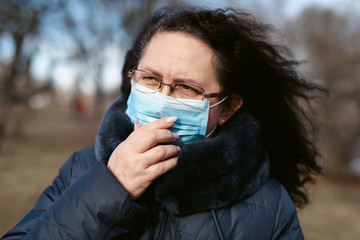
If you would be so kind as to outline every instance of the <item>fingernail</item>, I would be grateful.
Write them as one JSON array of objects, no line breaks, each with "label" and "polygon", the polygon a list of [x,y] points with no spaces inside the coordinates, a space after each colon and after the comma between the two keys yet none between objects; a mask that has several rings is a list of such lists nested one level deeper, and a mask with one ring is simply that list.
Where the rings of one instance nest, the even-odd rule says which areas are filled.
[{"label": "fingernail", "polygon": [[174,133],[173,132],[173,137],[174,135],[175,139],[179,139],[180,138],[178,134]]},{"label": "fingernail", "polygon": [[176,121],[177,119],[177,117],[175,116],[171,116],[173,117],[167,117],[165,120],[166,123],[172,123]]},{"label": "fingernail", "polygon": [[138,126],[139,128],[139,124],[141,126],[138,120],[136,120],[134,126],[134,131]]},{"label": "fingernail", "polygon": [[178,153],[181,149],[178,145],[177,147]]}]

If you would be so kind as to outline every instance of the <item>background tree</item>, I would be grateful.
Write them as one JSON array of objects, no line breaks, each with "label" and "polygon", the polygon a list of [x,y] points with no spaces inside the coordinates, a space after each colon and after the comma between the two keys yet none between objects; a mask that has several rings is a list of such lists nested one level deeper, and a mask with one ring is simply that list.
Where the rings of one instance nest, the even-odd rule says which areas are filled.
[{"label": "background tree", "polygon": [[351,14],[347,15],[341,15],[333,11],[316,8],[308,8],[295,19],[287,24],[285,35],[288,39],[291,45],[295,46],[299,55],[309,60],[306,65],[310,74],[313,78],[326,86],[330,93],[329,98],[318,111],[318,116],[322,123],[322,144],[326,159],[328,172],[334,174],[343,176],[349,173],[349,165],[355,156],[360,137],[360,27],[358,18],[349,18]]},{"label": "background tree", "polygon": [[[0,37],[6,35],[12,41],[14,48],[14,52],[12,58],[8,64],[3,64],[0,79],[0,146],[5,134],[6,127],[9,121],[14,104],[21,104],[24,108],[23,113],[27,113],[29,97],[40,91],[51,90],[51,84],[46,84],[41,87],[37,87],[34,83],[29,70],[36,53],[36,42],[42,32],[41,25],[46,12],[53,10],[57,7],[56,1],[52,2],[51,6],[45,2],[25,1],[7,0],[1,2],[0,15]],[[22,129],[22,124],[16,128],[17,129]],[[19,118],[24,118],[23,114]],[[22,121],[17,122],[22,123]]]}]

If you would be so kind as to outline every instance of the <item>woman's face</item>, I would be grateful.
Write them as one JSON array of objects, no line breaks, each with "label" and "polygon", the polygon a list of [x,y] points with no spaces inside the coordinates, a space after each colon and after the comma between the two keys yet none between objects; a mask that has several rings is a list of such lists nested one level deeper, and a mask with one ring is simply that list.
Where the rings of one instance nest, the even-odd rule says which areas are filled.
[{"label": "woman's face", "polygon": [[[180,81],[186,83],[192,83],[202,87],[205,91],[205,93],[212,93],[219,92],[221,89],[219,83],[217,82],[214,64],[217,59],[214,52],[204,43],[190,35],[178,32],[167,32],[163,33],[158,33],[150,40],[138,65],[138,69],[146,70],[155,73],[161,77],[165,83],[172,83],[175,81]],[[218,105],[210,109],[207,130],[207,134],[218,124],[222,121],[221,117],[222,105]],[[158,91],[169,96],[170,92],[170,87],[164,86]],[[205,99],[210,101],[210,105],[214,104],[220,100],[217,98]]]}]

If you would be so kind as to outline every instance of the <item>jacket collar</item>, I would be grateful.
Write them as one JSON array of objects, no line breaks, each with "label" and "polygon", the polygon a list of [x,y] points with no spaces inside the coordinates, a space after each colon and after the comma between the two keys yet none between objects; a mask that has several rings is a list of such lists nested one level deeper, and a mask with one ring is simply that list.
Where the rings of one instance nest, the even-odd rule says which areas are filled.
[{"label": "jacket collar", "polygon": [[[140,200],[145,206],[151,199],[158,203],[169,212],[173,214],[187,214],[212,209],[222,208],[240,201],[250,196],[260,188],[269,176],[269,162],[268,157],[261,143],[260,130],[255,120],[246,114],[242,113],[223,127],[214,138],[195,142],[183,146],[180,152],[177,166],[167,173],[156,179]],[[133,130],[133,125],[125,113],[125,105],[122,98],[118,98],[105,113],[100,125],[96,140],[95,149],[96,156],[99,161],[107,162],[112,152]]]}]

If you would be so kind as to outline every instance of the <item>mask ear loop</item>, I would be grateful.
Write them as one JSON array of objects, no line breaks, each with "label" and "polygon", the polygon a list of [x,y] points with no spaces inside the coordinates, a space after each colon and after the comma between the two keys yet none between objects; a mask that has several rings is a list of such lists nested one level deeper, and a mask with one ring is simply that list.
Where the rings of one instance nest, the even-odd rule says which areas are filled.
[{"label": "mask ear loop", "polygon": [[220,104],[226,100],[229,96],[224,97],[223,99],[216,103],[208,107],[210,108],[214,107]]},{"label": "mask ear loop", "polygon": [[206,135],[206,139],[207,138],[212,135],[216,128],[217,128],[217,124],[213,129],[213,131],[212,129],[210,133]]},{"label": "mask ear loop", "polygon": [[[210,108],[214,107],[220,104],[226,100],[229,96],[224,97],[221,101],[220,101],[211,106],[208,107]],[[213,134],[213,133],[216,129],[218,125],[216,125],[210,132],[210,133],[206,135],[206,139],[207,138]],[[224,123],[224,120],[223,121]]]}]

